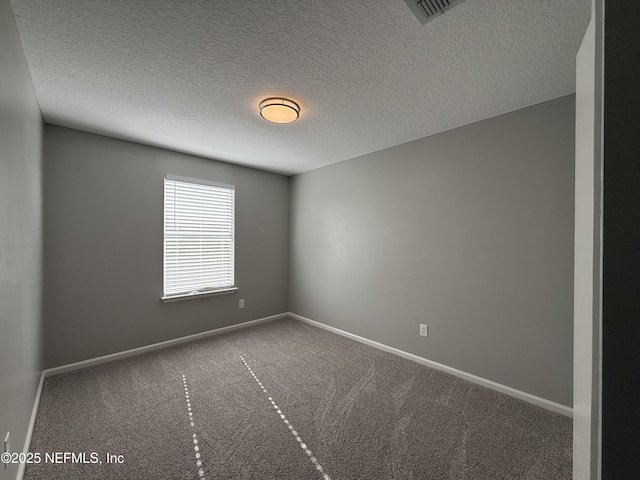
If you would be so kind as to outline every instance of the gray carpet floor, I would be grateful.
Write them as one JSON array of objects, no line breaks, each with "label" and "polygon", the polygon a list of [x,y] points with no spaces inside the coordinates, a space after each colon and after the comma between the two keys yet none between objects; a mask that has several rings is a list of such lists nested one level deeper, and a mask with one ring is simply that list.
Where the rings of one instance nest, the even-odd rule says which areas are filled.
[{"label": "gray carpet floor", "polygon": [[[572,479],[572,426],[571,419],[292,319],[284,319],[45,379],[30,450],[42,454],[42,463],[27,465],[24,479],[316,479],[320,480],[389,479],[518,479],[535,480]],[[56,452],[85,453],[77,458],[50,455]]]}]

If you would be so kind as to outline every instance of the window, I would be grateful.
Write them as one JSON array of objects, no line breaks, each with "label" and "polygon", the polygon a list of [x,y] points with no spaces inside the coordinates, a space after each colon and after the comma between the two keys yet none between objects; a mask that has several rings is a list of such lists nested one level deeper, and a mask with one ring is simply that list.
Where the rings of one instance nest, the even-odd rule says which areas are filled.
[{"label": "window", "polygon": [[163,301],[173,301],[225,293],[231,293],[237,290],[234,286],[234,222],[235,190],[232,186],[197,180],[166,176],[164,182],[164,292]]}]

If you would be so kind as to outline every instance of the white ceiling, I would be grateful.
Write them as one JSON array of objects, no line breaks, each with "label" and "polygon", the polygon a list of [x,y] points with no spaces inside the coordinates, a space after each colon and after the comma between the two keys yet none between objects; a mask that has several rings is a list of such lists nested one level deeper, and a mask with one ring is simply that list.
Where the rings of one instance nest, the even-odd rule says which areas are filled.
[{"label": "white ceiling", "polygon": [[[47,122],[285,174],[300,173],[575,92],[575,55],[589,19],[590,0],[468,0],[422,27],[402,0],[268,0],[249,1],[227,0],[11,0],[42,114]],[[290,125],[273,125],[260,118],[257,107],[260,100],[273,95],[285,95],[302,105],[300,120]]]}]

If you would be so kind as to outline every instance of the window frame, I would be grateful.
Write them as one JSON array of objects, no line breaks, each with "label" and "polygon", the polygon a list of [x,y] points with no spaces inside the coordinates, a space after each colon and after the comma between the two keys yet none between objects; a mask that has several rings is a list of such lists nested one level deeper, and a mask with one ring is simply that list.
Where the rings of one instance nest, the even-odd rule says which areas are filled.
[{"label": "window frame", "polygon": [[[235,280],[235,248],[236,244],[235,225],[235,211],[236,199],[235,197],[236,189],[234,185],[200,179],[190,178],[171,175],[164,175],[163,182],[163,286],[161,299],[163,303],[168,303],[180,301],[235,293],[238,289]],[[167,275],[167,243],[166,239],[167,225],[166,197],[167,191],[167,182],[173,182],[207,186],[227,189],[233,191],[233,204],[232,231],[231,235],[232,239],[232,284],[219,287],[202,287],[190,292],[166,293]]]}]

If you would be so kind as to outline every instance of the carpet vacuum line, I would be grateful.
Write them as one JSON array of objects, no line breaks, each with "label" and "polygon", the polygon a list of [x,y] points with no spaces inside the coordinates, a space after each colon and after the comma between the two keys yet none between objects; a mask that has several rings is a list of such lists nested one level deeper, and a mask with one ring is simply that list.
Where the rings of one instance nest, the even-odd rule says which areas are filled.
[{"label": "carpet vacuum line", "polygon": [[198,443],[197,435],[195,432],[195,422],[190,401],[189,392],[185,375],[183,373],[182,377],[184,388],[188,412],[190,425],[193,431],[192,438],[193,436],[193,447],[195,452],[196,464],[198,470],[198,474],[200,479],[205,480],[205,474],[199,446]]},{"label": "carpet vacuum line", "polygon": [[323,480],[330,480],[330,476],[325,472],[322,466],[319,462],[313,455],[312,451],[308,447],[303,441],[299,434],[290,422],[272,397],[268,394],[267,390],[248,364],[242,355],[239,355],[242,361],[263,392],[267,395],[268,399],[275,410],[306,454],[309,459],[313,464],[316,469],[322,476]]}]

